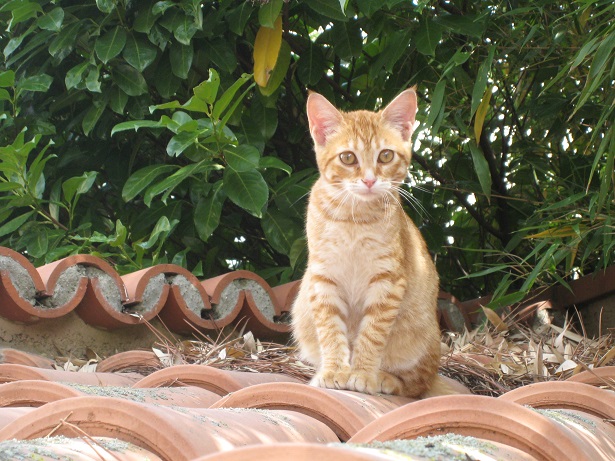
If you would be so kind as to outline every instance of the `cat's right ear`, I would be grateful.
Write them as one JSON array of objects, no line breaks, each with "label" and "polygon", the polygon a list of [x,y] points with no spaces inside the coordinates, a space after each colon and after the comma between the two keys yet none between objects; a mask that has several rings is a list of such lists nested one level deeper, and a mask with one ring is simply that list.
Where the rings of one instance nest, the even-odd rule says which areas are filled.
[{"label": "cat's right ear", "polygon": [[323,146],[328,138],[332,133],[336,132],[342,120],[342,115],[325,97],[315,92],[311,92],[308,97],[307,102],[307,110],[310,132],[316,144]]}]

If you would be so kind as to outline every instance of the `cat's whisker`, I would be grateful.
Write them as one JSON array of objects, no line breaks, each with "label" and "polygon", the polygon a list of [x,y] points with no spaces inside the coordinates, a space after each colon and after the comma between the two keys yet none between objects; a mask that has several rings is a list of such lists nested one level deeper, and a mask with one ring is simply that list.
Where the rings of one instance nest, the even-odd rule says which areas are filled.
[{"label": "cat's whisker", "polygon": [[432,217],[428,211],[419,200],[407,191],[399,187],[395,187],[395,188],[401,197],[406,200],[406,201],[423,219]]}]

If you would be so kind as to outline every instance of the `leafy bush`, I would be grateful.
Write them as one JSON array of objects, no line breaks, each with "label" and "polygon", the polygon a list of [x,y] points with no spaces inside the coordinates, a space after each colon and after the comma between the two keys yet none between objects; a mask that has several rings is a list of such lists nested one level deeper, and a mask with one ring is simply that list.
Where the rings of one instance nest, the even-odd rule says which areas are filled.
[{"label": "leafy bush", "polygon": [[613,127],[615,48],[615,27],[610,20],[615,9],[611,2],[512,2],[320,0],[300,1],[144,1],[99,0],[95,2],[11,0],[0,6],[4,60],[0,74],[1,127],[0,200],[0,243],[25,252],[39,264],[81,251],[110,258],[124,272],[166,261],[180,264],[203,276],[216,275],[231,268],[253,269],[275,284],[300,277],[306,260],[303,219],[307,193],[317,173],[303,108],[308,87],[322,93],[341,107],[375,109],[405,88],[416,83],[421,97],[415,159],[409,180],[414,202],[409,210],[435,253],[444,288],[463,298],[497,290],[495,303],[516,301],[533,288],[567,280],[613,262],[613,228],[615,131]]}]

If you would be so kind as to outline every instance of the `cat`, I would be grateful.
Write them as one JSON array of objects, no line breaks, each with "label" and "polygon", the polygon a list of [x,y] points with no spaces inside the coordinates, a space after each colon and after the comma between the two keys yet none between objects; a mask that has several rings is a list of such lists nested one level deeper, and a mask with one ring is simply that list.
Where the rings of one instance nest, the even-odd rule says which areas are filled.
[{"label": "cat", "polygon": [[407,175],[411,156],[411,137],[414,129],[417,100],[415,88],[404,91],[380,112],[363,111],[341,112],[319,93],[310,92],[307,102],[307,115],[320,175],[310,192],[306,223],[308,262],[298,295],[292,307],[292,329],[301,357],[316,367],[316,373],[310,384],[321,387],[352,390],[372,394],[382,393],[416,397],[449,392],[437,373],[440,359],[440,332],[437,317],[438,274],[420,232],[401,207],[400,187]]}]

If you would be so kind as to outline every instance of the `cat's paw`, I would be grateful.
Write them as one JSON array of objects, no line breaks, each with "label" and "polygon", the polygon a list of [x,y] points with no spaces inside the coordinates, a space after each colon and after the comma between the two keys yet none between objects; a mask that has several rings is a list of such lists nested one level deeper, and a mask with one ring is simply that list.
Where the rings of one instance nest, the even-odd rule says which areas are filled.
[{"label": "cat's paw", "polygon": [[310,382],[311,386],[333,389],[347,389],[348,381],[350,377],[350,373],[349,369],[340,369],[338,370],[324,370],[317,372]]},{"label": "cat's paw", "polygon": [[374,372],[364,371],[356,371],[351,374],[347,389],[369,394],[377,394],[381,393],[386,394],[401,394],[403,388],[403,384],[401,380],[395,376],[389,373],[381,371]]}]

